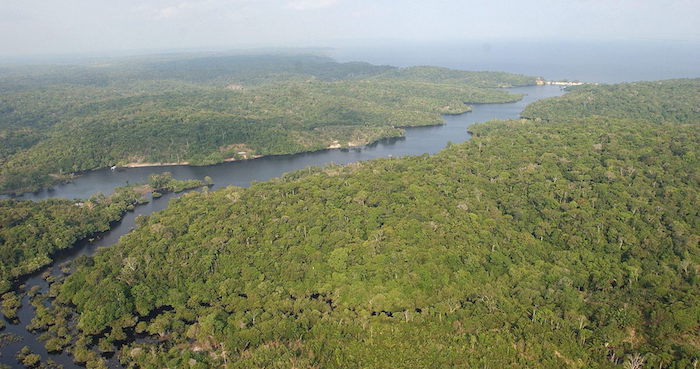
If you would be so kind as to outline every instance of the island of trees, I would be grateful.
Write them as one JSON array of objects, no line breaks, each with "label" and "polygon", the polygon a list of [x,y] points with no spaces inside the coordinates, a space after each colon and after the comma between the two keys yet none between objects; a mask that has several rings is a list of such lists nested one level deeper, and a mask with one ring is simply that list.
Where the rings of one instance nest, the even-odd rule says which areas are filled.
[{"label": "island of trees", "polygon": [[[111,248],[75,262],[76,272],[52,285],[48,296],[40,297],[33,329],[45,332],[53,350],[67,349],[90,368],[104,366],[101,354],[115,353],[127,367],[328,368],[490,367],[495,368],[695,368],[700,358],[700,138],[698,110],[700,79],[578,88],[565,97],[540,102],[527,109],[522,120],[490,122],[471,127],[474,138],[436,154],[303,170],[246,189],[231,187],[208,193],[189,193],[173,201],[166,210],[141,219],[138,228]],[[411,70],[413,83],[433,76],[431,70]],[[402,71],[383,71],[387,79]]]}]

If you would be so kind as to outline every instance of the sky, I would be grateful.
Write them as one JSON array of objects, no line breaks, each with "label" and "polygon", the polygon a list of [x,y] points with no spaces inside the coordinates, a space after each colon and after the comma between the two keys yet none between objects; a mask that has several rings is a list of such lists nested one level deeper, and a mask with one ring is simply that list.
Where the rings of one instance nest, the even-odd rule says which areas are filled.
[{"label": "sky", "polygon": [[0,0],[0,56],[43,55],[119,51],[265,47],[331,46],[335,43],[368,40],[397,40],[412,41],[517,39],[522,40],[651,40],[700,41],[700,0],[430,0],[424,1],[356,0]]}]

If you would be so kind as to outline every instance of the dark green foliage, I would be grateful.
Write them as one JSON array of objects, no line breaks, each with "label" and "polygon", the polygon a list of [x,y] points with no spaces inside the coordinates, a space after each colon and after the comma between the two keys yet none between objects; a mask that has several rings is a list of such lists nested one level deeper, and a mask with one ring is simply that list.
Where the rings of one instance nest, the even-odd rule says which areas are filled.
[{"label": "dark green foliage", "polygon": [[[30,300],[32,305],[35,309],[35,313],[30,324],[26,326],[27,330],[37,333],[41,333],[37,340],[43,341],[48,352],[60,352],[70,345],[72,338],[70,327],[70,318],[71,312],[70,308],[52,309],[47,308],[47,296],[43,295],[37,295]],[[56,289],[53,282],[47,294],[48,295],[55,295]]]},{"label": "dark green foliage", "polygon": [[503,85],[534,83],[532,78],[501,73],[455,71],[446,69],[430,69],[427,77],[417,69],[400,70],[361,63],[336,63],[329,59],[316,57],[268,57],[234,56],[133,62],[108,66],[39,67],[0,74],[0,192],[20,192],[33,190],[69,179],[73,173],[107,166],[152,163],[184,163],[202,165],[272,154],[284,154],[365,144],[383,138],[400,136],[404,132],[397,127],[442,124],[440,114],[455,114],[470,111],[465,102],[511,102],[521,97],[492,87]]},{"label": "dark green foliage", "polygon": [[36,354],[31,352],[30,348],[28,346],[24,346],[17,354],[16,359],[23,365],[28,368],[32,368],[37,366],[40,364],[41,358],[40,356]]},{"label": "dark green foliage", "polygon": [[230,56],[194,57],[175,57],[168,60],[139,62],[127,65],[135,66],[136,70],[132,72],[135,78],[144,79],[171,79],[197,83],[217,84],[242,83],[247,85],[260,84],[290,79],[297,80],[305,80],[312,78],[324,81],[331,81],[366,78],[377,75],[394,68],[390,66],[378,66],[362,62],[338,63],[327,57],[311,55],[234,55]]},{"label": "dark green foliage", "polygon": [[691,368],[700,355],[700,234],[700,191],[699,120],[667,124],[600,116],[577,119],[493,122],[473,127],[474,139],[464,144],[452,145],[438,154],[304,170],[245,189],[231,187],[209,193],[191,193],[173,201],[166,210],[140,220],[138,229],[82,266],[61,285],[55,309],[76,306],[80,340],[103,339],[106,349],[127,325],[162,338],[161,342],[127,344],[120,348],[120,360],[136,367],[301,367],[346,368],[375,367],[615,368],[642,356],[647,367]]},{"label": "dark green foliage", "polygon": [[[205,182],[198,180],[178,180],[172,177],[171,172],[166,172],[159,174],[154,174],[150,175],[148,185],[152,191],[169,192],[173,192],[178,193],[188,189],[192,189],[205,186]],[[209,180],[206,185],[210,185],[212,183],[212,179],[207,176]]]},{"label": "dark green foliage", "polygon": [[447,68],[428,66],[393,69],[376,77],[378,79],[389,79],[406,80],[430,83],[439,83],[462,84],[478,87],[508,87],[534,85],[538,81],[536,77],[512,74],[503,72],[479,72],[452,70]]},{"label": "dark green foliage", "polygon": [[561,97],[538,101],[528,106],[521,115],[525,118],[547,120],[559,120],[567,118],[580,118],[594,116],[600,116],[636,119],[660,123],[665,122],[697,122],[700,118],[700,79],[684,79],[649,82],[640,82],[598,86],[586,85],[573,88],[571,92]]},{"label": "dark green foliage", "polygon": [[97,195],[83,202],[58,199],[51,199],[38,202],[13,200],[13,199],[0,200],[0,293],[9,289],[13,278],[35,271],[50,263],[55,252],[69,247],[79,240],[91,235],[108,230],[111,222],[121,219],[122,215],[140,201],[140,195],[130,188],[119,188],[112,196]]},{"label": "dark green foliage", "polygon": [[10,343],[18,342],[22,340],[22,338],[13,334],[9,333],[0,333],[0,348]]},{"label": "dark green foliage", "polygon": [[14,292],[8,292],[1,296],[0,303],[0,311],[5,318],[8,319],[13,320],[17,318],[17,311],[21,306],[21,296]]}]

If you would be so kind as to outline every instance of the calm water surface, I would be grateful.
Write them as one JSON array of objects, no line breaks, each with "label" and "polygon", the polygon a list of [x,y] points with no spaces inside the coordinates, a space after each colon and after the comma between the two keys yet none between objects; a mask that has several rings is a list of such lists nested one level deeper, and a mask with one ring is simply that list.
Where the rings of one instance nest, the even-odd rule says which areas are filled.
[{"label": "calm water surface", "polygon": [[86,198],[98,192],[110,195],[115,187],[131,184],[147,182],[149,174],[165,172],[171,172],[176,179],[201,179],[207,176],[212,177],[216,187],[231,185],[246,187],[253,181],[264,181],[288,172],[311,166],[318,166],[334,163],[340,164],[385,157],[396,157],[408,155],[434,154],[444,148],[448,142],[458,143],[469,139],[466,127],[474,123],[497,119],[518,119],[520,113],[527,104],[542,98],[558,96],[564,93],[558,86],[529,86],[509,89],[512,93],[527,94],[522,100],[514,103],[500,104],[473,104],[473,111],[462,115],[443,117],[446,124],[438,126],[407,128],[405,137],[388,139],[367,146],[348,149],[337,149],[291,155],[273,156],[245,161],[231,162],[210,166],[199,167],[183,166],[128,168],[113,171],[107,168],[87,173],[77,178],[73,182],[56,186],[52,189],[24,195],[19,199],[41,200],[54,197],[69,198]]},{"label": "calm water surface", "polygon": [[[408,128],[404,137],[386,140],[367,146],[349,149],[337,149],[292,155],[276,156],[203,167],[174,166],[168,167],[133,168],[116,171],[105,169],[94,171],[77,178],[71,183],[57,186],[53,189],[25,195],[20,199],[38,200],[56,197],[71,198],[85,198],[99,192],[107,194],[112,193],[114,188],[127,184],[145,182],[150,174],[168,171],[175,177],[181,179],[212,177],[217,187],[232,185],[247,187],[254,181],[263,181],[294,170],[331,163],[342,164],[385,157],[397,157],[409,155],[433,154],[445,147],[448,142],[457,143],[470,139],[466,128],[475,123],[498,119],[517,119],[525,106],[538,99],[562,95],[563,91],[558,86],[531,86],[509,89],[515,93],[527,94],[520,102],[501,104],[473,104],[473,111],[462,115],[444,117],[445,124],[440,126]],[[57,276],[60,272],[60,265],[81,255],[93,255],[99,248],[113,245],[122,236],[134,228],[136,217],[164,209],[170,199],[178,195],[169,194],[138,207],[96,240],[81,242],[71,249],[58,255],[52,265],[24,279],[25,290],[39,285],[44,292],[48,285],[41,276],[45,271]],[[15,368],[23,368],[14,358],[16,352],[25,345],[45,359],[50,358],[68,368],[82,368],[73,363],[68,354],[48,354],[35,335],[24,329],[34,316],[34,310],[25,294],[22,307],[18,312],[19,323],[8,323],[3,333],[11,333],[21,337],[22,341],[6,345],[0,349],[0,362]],[[110,361],[110,367],[120,367],[113,357]]]}]

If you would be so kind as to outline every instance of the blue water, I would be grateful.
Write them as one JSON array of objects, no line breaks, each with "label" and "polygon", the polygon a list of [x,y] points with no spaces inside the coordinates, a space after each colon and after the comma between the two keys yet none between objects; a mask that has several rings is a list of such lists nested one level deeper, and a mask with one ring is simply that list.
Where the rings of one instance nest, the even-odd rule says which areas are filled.
[{"label": "blue water", "polygon": [[407,128],[404,137],[385,140],[366,146],[343,150],[337,149],[290,155],[271,156],[253,160],[223,163],[218,165],[197,167],[182,166],[127,168],[114,171],[107,168],[86,173],[76,178],[72,182],[55,186],[51,189],[22,195],[18,199],[39,200],[56,197],[67,198],[86,198],[97,193],[110,194],[116,186],[148,182],[149,175],[154,173],[171,172],[176,179],[203,179],[206,175],[214,179],[215,187],[233,185],[244,187],[249,185],[252,181],[264,181],[290,171],[298,170],[310,166],[322,166],[330,163],[343,164],[363,160],[410,155],[433,154],[444,148],[447,142],[458,143],[469,139],[467,128],[471,124],[496,119],[517,119],[526,105],[539,99],[564,94],[558,86],[529,86],[510,89],[511,92],[525,94],[524,98],[518,102],[503,104],[475,104],[471,112],[460,115],[443,117],[446,124],[437,126]]},{"label": "blue water", "polygon": [[552,80],[578,80],[590,82],[611,83],[678,78],[700,78],[700,42],[682,41],[640,41],[572,42],[491,41],[410,42],[360,42],[350,43],[334,48],[330,55],[341,61],[365,61],[376,64],[384,64],[400,66],[433,65],[458,69],[500,71],[539,76]]}]

